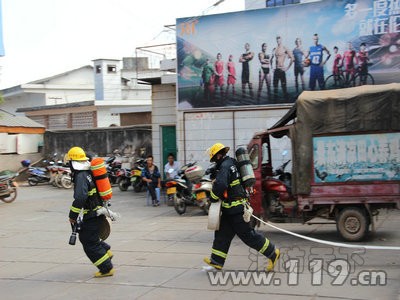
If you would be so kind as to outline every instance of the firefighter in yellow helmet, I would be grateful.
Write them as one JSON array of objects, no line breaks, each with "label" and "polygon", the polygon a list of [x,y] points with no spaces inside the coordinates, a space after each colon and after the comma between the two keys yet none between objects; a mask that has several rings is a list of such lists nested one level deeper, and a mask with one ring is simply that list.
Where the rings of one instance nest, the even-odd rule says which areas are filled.
[{"label": "firefighter in yellow helmet", "polygon": [[[91,173],[89,159],[83,149],[79,147],[72,147],[67,154],[72,172],[72,179],[74,183],[74,192],[73,196],[74,200],[69,212],[69,220],[72,227],[79,225],[79,239],[87,256],[99,270],[93,276],[98,277],[112,276],[114,272],[113,266],[111,260],[113,256],[109,245],[100,239],[99,234],[100,225],[104,216],[97,216],[96,210],[102,207],[102,201],[97,193],[96,186]],[[83,221],[78,224],[78,217],[81,212],[83,213]]]},{"label": "firefighter in yellow helmet", "polygon": [[210,162],[216,162],[216,173],[211,192],[211,201],[216,202],[222,199],[220,225],[219,229],[214,232],[214,239],[211,251],[211,257],[204,257],[204,262],[216,269],[221,269],[224,265],[232,239],[236,235],[247,245],[267,257],[267,262],[266,271],[272,271],[280,255],[280,251],[266,238],[255,231],[243,218],[244,209],[244,205],[248,200],[246,192],[241,182],[241,177],[236,164],[236,160],[226,155],[230,148],[220,143],[217,143],[208,149]]}]

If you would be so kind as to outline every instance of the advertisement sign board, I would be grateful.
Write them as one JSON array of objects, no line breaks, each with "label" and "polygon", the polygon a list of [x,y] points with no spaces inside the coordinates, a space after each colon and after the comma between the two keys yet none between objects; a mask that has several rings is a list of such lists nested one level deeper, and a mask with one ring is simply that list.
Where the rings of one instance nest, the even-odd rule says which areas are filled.
[{"label": "advertisement sign board", "polygon": [[366,84],[382,84],[400,81],[400,0],[354,0],[350,1],[326,0],[325,1],[189,18],[177,19],[178,109],[185,110],[195,108],[230,107],[249,105],[269,105],[294,102],[298,95],[304,90],[311,90],[344,88]]},{"label": "advertisement sign board", "polygon": [[340,136],[318,137],[313,138],[314,167],[315,171],[314,178],[314,182],[336,182],[359,181],[370,181],[377,180],[381,181],[390,180],[400,180],[400,133],[382,133],[380,134],[369,134]]}]

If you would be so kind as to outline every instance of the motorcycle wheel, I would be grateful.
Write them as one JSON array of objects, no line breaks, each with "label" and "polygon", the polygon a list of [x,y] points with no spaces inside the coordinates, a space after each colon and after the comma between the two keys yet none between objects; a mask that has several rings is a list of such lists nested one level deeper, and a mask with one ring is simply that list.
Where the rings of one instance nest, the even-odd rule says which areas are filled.
[{"label": "motorcycle wheel", "polygon": [[6,195],[0,196],[0,200],[1,200],[6,203],[10,203],[14,201],[16,199],[17,195],[17,190],[14,186],[10,192],[10,194]]},{"label": "motorcycle wheel", "polygon": [[186,205],[185,201],[181,196],[175,195],[174,200],[174,207],[177,213],[180,215],[184,214],[186,211]]},{"label": "motorcycle wheel", "polygon": [[63,174],[61,178],[61,184],[63,188],[68,189],[72,188],[73,186],[72,180],[70,176],[71,175]]},{"label": "motorcycle wheel", "polygon": [[55,178],[54,179],[53,185],[56,187],[61,188],[63,187],[61,181],[61,177],[62,179],[63,174],[57,174]]},{"label": "motorcycle wheel", "polygon": [[28,184],[31,186],[36,186],[38,183],[38,181],[32,178],[29,178],[28,180]]},{"label": "motorcycle wheel", "polygon": [[118,186],[121,192],[122,191],[127,191],[127,190],[129,186],[129,185],[126,180],[120,180],[119,179]]}]

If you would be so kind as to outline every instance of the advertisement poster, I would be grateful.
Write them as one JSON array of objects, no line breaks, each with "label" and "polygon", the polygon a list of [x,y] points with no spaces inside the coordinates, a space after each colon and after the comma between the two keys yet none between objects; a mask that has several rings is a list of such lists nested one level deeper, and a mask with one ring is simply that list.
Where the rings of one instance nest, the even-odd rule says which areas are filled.
[{"label": "advertisement poster", "polygon": [[400,133],[383,133],[381,134],[371,134],[340,136],[320,137],[313,137],[314,169],[314,182],[336,182],[359,181],[370,181],[377,180],[381,181],[392,180],[400,180]]},{"label": "advertisement poster", "polygon": [[312,90],[344,88],[366,84],[379,84],[400,82],[400,0],[355,0],[351,1],[325,0],[320,2],[308,3],[214,15],[177,19],[178,109],[225,107],[252,105],[270,105],[284,103],[293,103],[303,90]]}]

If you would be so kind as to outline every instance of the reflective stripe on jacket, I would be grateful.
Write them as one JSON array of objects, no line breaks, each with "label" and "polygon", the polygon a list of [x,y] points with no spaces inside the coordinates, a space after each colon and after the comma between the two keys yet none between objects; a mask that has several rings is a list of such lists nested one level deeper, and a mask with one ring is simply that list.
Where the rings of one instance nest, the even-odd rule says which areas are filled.
[{"label": "reflective stripe on jacket", "polygon": [[74,200],[70,209],[69,216],[70,219],[76,220],[81,210],[83,209],[84,218],[89,217],[96,216],[95,213],[90,215],[90,212],[93,212],[99,208],[103,204],[97,193],[97,190],[90,171],[85,170],[83,171],[75,171],[74,175],[74,195],[73,193]]}]

